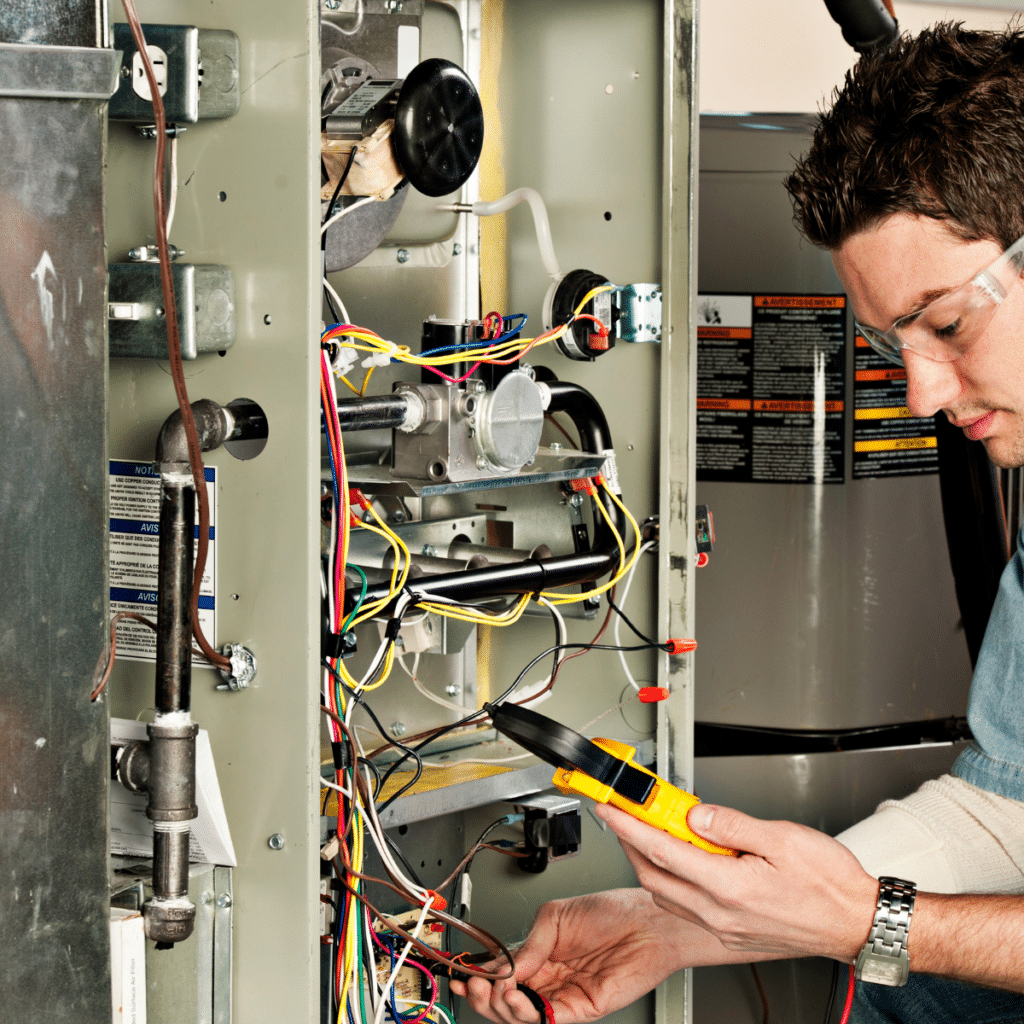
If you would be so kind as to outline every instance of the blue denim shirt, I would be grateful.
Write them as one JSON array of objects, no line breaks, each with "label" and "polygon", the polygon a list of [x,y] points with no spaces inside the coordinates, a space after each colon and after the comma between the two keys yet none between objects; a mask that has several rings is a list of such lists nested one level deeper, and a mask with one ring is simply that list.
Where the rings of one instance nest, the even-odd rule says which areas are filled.
[{"label": "blue denim shirt", "polygon": [[953,774],[978,787],[1020,801],[1024,801],[1024,531],[1023,527],[1017,537],[1015,553],[1003,572],[974,673],[968,708],[968,721],[974,736],[974,743],[963,751],[952,768]]}]

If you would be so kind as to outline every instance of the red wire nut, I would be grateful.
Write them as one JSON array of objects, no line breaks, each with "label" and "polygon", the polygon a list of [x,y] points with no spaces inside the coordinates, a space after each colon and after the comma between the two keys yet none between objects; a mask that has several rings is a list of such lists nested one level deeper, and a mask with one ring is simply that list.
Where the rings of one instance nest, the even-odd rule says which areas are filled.
[{"label": "red wire nut", "polygon": [[697,641],[693,639],[673,638],[666,641],[666,648],[669,654],[681,654],[694,651],[697,647]]},{"label": "red wire nut", "polygon": [[697,554],[695,563],[697,568],[704,568],[709,562],[709,555],[705,552],[701,552]]},{"label": "red wire nut", "polygon": [[638,692],[638,699],[643,703],[647,704],[659,702],[668,698],[669,694],[668,688],[662,687],[642,687]]},{"label": "red wire nut", "polygon": [[[432,898],[431,909],[434,910],[444,911],[448,906],[446,899],[434,891],[427,889],[427,896]],[[424,899],[423,903],[426,903],[426,899]]]}]

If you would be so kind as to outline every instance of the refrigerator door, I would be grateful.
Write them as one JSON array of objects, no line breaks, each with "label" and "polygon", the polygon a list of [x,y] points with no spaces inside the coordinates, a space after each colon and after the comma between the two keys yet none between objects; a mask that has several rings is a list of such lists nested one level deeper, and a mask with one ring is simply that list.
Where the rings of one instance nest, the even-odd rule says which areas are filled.
[{"label": "refrigerator door", "polygon": [[[717,296],[723,325],[698,332],[727,338],[729,295],[753,313],[752,354],[723,342],[702,350],[698,388],[698,501],[712,508],[717,537],[710,562],[697,577],[696,720],[791,729],[844,729],[964,715],[970,667],[950,570],[931,438],[917,437],[918,461],[893,450],[867,471],[876,475],[853,477],[854,434],[882,410],[863,410],[854,420],[855,374],[863,375],[865,352],[854,349],[852,319],[828,254],[804,241],[793,224],[791,202],[781,182],[809,141],[807,116],[703,115],[700,146],[699,289],[703,296]],[[803,438],[828,449],[831,469],[806,482],[793,482],[785,444],[775,443],[776,464],[756,447],[764,436]],[[770,403],[766,380],[781,393],[812,378],[808,360],[820,355],[808,331],[832,345],[828,366],[829,416],[817,418],[816,395]],[[727,433],[754,448],[743,469],[707,469],[728,459]],[[720,413],[731,387],[736,395],[751,386],[753,413]],[[765,308],[796,301],[807,307],[772,321]],[[765,363],[792,351],[793,372]],[[813,307],[830,302],[836,307],[830,322]],[[701,442],[720,452],[701,464]],[[758,349],[758,322],[773,339]],[[893,381],[893,403],[904,404],[900,381]],[[707,324],[718,323],[719,309],[709,301]],[[845,356],[838,332],[845,329]]]},{"label": "refrigerator door", "polygon": [[[871,814],[880,801],[909,794],[923,782],[947,772],[963,744],[930,744],[910,747],[792,756],[698,758],[695,762],[695,791],[704,801],[730,806],[764,819],[787,819],[835,834]],[[824,1019],[834,961],[818,958],[766,962],[757,966],[771,1007],[771,1019],[796,1024],[817,1024]],[[694,1024],[761,1024],[763,1012],[753,973],[747,964],[696,969],[694,973]],[[840,1007],[848,978],[846,965],[840,965],[837,1001]]]}]

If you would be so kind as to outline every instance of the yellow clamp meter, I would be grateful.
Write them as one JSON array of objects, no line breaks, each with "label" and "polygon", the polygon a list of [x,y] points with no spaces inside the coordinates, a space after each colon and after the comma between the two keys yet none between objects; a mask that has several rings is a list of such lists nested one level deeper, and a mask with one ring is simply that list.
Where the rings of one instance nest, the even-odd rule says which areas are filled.
[{"label": "yellow clamp meter", "polygon": [[736,856],[736,851],[712,843],[695,834],[687,824],[688,810],[701,801],[697,797],[670,784],[634,761],[635,748],[614,740],[599,738],[590,740],[547,717],[513,704],[505,703],[501,705],[485,705],[496,729],[542,759],[556,766],[553,783],[562,793],[583,795],[601,803],[608,803],[661,830],[712,853]]}]

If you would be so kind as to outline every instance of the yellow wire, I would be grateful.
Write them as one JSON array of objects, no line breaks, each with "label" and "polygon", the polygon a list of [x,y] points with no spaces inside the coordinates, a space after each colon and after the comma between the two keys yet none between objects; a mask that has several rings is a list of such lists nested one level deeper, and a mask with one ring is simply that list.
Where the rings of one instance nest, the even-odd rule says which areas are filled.
[{"label": "yellow wire", "polygon": [[613,502],[625,515],[633,531],[636,542],[633,552],[627,563],[625,556],[625,550],[623,540],[614,525],[608,512],[601,501],[597,500],[595,504],[615,538],[620,554],[620,561],[618,570],[604,585],[579,594],[566,595],[555,592],[542,592],[541,596],[549,599],[554,604],[566,604],[575,603],[607,591],[628,573],[639,556],[639,528],[634,518],[624,504],[607,485],[602,479],[601,487],[609,496]]},{"label": "yellow wire", "polygon": [[[396,360],[418,366],[444,366],[459,362],[470,362],[482,359],[492,360],[509,358],[529,347],[547,344],[563,336],[571,326],[571,322],[560,325],[549,332],[532,339],[509,340],[498,345],[476,347],[436,356],[425,356],[413,354],[408,346],[394,344],[365,331],[349,328],[342,334],[331,336],[339,345],[370,354],[384,353]],[[612,285],[604,285],[589,290],[574,310],[573,317],[578,317],[586,305],[598,294],[612,290]],[[364,394],[369,377],[368,373],[361,391],[355,393]],[[349,384],[351,390],[356,391],[353,385]]]}]

